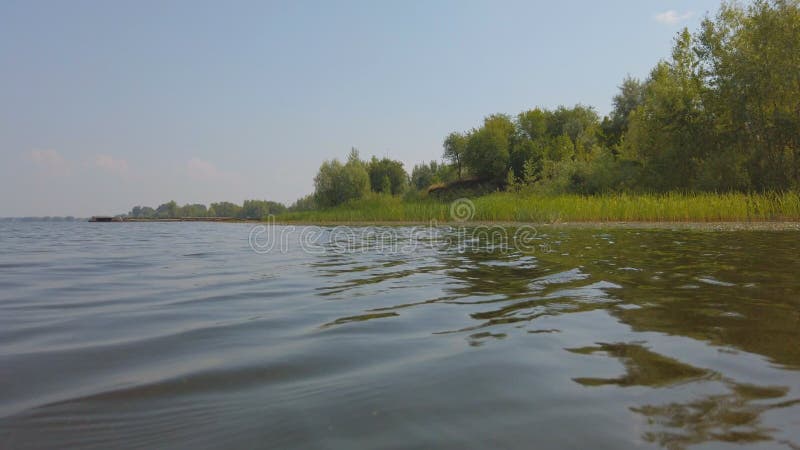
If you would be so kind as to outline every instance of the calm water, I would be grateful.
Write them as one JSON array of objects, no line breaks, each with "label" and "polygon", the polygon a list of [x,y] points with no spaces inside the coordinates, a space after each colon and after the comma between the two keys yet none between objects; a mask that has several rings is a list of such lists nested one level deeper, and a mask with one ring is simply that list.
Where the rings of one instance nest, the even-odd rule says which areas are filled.
[{"label": "calm water", "polygon": [[[367,238],[358,252],[328,251],[309,253],[289,238],[286,252],[255,253],[248,244],[250,225],[189,223],[59,224],[0,224],[0,448],[456,448],[742,448],[799,448],[800,437],[800,234],[791,232],[721,232],[617,230],[539,230],[542,247],[507,253],[478,244],[464,251],[424,244],[402,252],[381,251]],[[402,242],[431,243],[408,228],[391,229]]]}]

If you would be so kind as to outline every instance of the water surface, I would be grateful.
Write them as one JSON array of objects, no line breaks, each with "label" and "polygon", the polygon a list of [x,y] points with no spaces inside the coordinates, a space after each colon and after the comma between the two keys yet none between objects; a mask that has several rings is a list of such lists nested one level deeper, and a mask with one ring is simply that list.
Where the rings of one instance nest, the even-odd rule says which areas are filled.
[{"label": "water surface", "polygon": [[[308,252],[290,238],[287,247],[260,254],[249,246],[250,225],[189,223],[1,223],[0,228],[0,448],[577,448],[799,448],[800,439],[800,234],[794,232],[715,232],[664,230],[539,230],[536,246],[504,251],[479,242],[464,248],[436,245],[410,228],[386,228],[402,242],[418,244],[392,252],[361,236],[357,252],[342,252],[323,239],[320,252]],[[439,236],[452,237],[458,232],[441,228]]]}]

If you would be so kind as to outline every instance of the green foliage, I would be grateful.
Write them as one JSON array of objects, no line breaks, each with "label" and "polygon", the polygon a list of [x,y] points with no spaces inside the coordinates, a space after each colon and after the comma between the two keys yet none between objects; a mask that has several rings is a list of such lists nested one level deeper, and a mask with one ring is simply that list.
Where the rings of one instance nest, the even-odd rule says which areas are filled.
[{"label": "green foliage", "polygon": [[505,179],[510,168],[516,179],[525,179],[525,165],[530,161],[529,182],[538,176],[548,160],[554,162],[578,160],[589,161],[599,152],[601,132],[599,118],[592,108],[581,105],[577,105],[571,108],[560,107],[553,111],[538,108],[520,113],[513,120],[507,115],[494,115],[486,118],[482,127],[475,129],[464,135],[457,133],[451,133],[446,140],[446,149],[448,142],[456,142],[460,136],[467,136],[463,161],[470,173],[483,180],[494,181]]},{"label": "green foliage", "polygon": [[352,149],[345,164],[343,164],[336,159],[324,162],[314,180],[315,186],[315,201],[319,206],[326,207],[335,206],[365,196],[370,190],[370,177],[365,163],[361,161],[357,149]]},{"label": "green foliage", "polygon": [[374,192],[396,195],[402,194],[407,188],[408,184],[408,175],[404,170],[402,162],[391,160],[387,158],[379,159],[373,156],[367,167],[369,175],[371,190]]},{"label": "green foliage", "polygon": [[467,138],[463,133],[453,132],[446,137],[443,145],[444,149],[443,157],[451,162],[455,168],[458,178],[461,179],[463,174],[463,166],[467,143]]},{"label": "green foliage", "polygon": [[310,211],[317,208],[317,203],[314,198],[314,194],[310,194],[296,200],[289,206],[288,211]]},{"label": "green foliage", "polygon": [[[535,108],[512,117],[501,113],[486,117],[480,127],[464,133],[452,132],[443,141],[445,165],[435,161],[414,166],[410,178],[400,162],[384,158],[363,162],[354,148],[344,164],[335,159],[322,164],[314,180],[316,192],[295,202],[289,209],[270,201],[245,200],[243,207],[227,202],[179,206],[173,201],[154,208],[135,206],[128,216],[170,218],[193,216],[259,218],[276,213],[290,220],[447,220],[447,204],[437,200],[488,194],[475,200],[478,220],[735,220],[800,219],[800,202],[796,193],[800,181],[800,0],[755,0],[747,6],[724,3],[715,17],[706,18],[695,35],[684,29],[675,38],[672,54],[654,67],[646,79],[625,78],[613,100],[613,110],[602,121],[594,109],[581,104],[553,109]],[[495,193],[502,185],[511,193]]]},{"label": "green foliage", "polygon": [[276,202],[263,200],[244,200],[241,210],[238,217],[245,219],[263,219],[271,215],[281,214],[281,213],[286,212],[287,208],[282,204]]},{"label": "green foliage", "polygon": [[311,222],[315,223],[338,222],[383,222],[416,220],[420,221],[437,220],[443,222],[449,217],[449,204],[429,199],[416,198],[412,200],[398,196],[390,196],[372,193],[368,194],[359,199],[351,200],[335,207],[306,211],[291,212],[278,216],[278,220],[285,222]]},{"label": "green foliage", "polygon": [[755,0],[749,7],[725,3],[716,17],[706,19],[695,36],[685,29],[677,35],[670,58],[657,64],[645,81],[626,77],[613,100],[614,109],[601,122],[594,109],[581,105],[550,110],[539,108],[519,113],[513,122],[507,115],[487,116],[482,127],[465,134],[451,133],[445,141],[446,156],[467,136],[462,159],[448,158],[453,164],[463,163],[470,173],[484,180],[505,180],[510,169],[526,190],[555,193],[564,192],[587,193],[623,191],[779,191],[800,188],[800,11],[799,0]]},{"label": "green foliage", "polygon": [[246,200],[242,206],[229,202],[212,203],[207,207],[202,204],[187,204],[179,207],[174,200],[161,205],[156,209],[136,205],[126,217],[141,219],[172,219],[195,218],[222,218],[245,219],[263,219],[269,215],[282,214],[288,210],[283,204],[271,201],[261,200]]},{"label": "green foliage", "polygon": [[575,155],[575,145],[567,134],[561,134],[551,140],[549,145],[547,148],[547,159],[552,162],[570,161],[574,159]]},{"label": "green foliage", "polygon": [[546,137],[547,136],[548,124],[551,114],[550,112],[539,108],[520,113],[517,117],[517,125],[522,136],[529,141],[536,141]]},{"label": "green foliage", "polygon": [[241,206],[235,204],[230,202],[221,202],[217,203],[210,203],[210,209],[213,209],[216,217],[231,217],[229,218],[239,217],[241,213]]},{"label": "green foliage", "polygon": [[502,180],[507,171],[510,159],[510,150],[515,131],[515,125],[508,116],[498,114],[486,117],[482,127],[472,131],[468,134],[464,157],[464,163],[470,173],[480,178],[490,180]]},{"label": "green foliage", "polygon": [[525,161],[524,166],[523,164],[522,182],[525,185],[531,186],[535,184],[540,178],[542,170],[542,159],[537,159],[533,158]]},{"label": "green foliage", "polygon": [[619,93],[613,97],[613,102],[614,108],[610,115],[605,117],[601,125],[602,136],[601,137],[604,144],[610,148],[620,145],[624,134],[628,131],[631,114],[644,102],[644,83],[637,79],[629,76],[625,78],[622,84],[619,88]]},{"label": "green foliage", "polygon": [[[703,193],[689,194],[668,193],[664,194],[614,194],[590,196],[572,194],[542,195],[535,193],[503,193],[494,193],[474,199],[475,211],[474,221],[530,222],[535,223],[648,221],[653,222],[702,222],[780,220],[800,220],[800,195],[793,193],[746,194],[742,193],[714,194]],[[450,220],[449,203],[437,201],[429,198],[411,201],[396,197],[373,194],[337,207],[320,210],[290,213],[278,216],[278,220],[288,222],[332,223],[341,222],[411,222],[428,223],[432,220],[442,223]]]},{"label": "green foliage", "polygon": [[153,208],[145,206],[136,206],[128,213],[127,217],[138,218],[152,218],[156,216],[156,212]]},{"label": "green foliage", "polygon": [[297,211],[308,211],[316,209],[317,205],[313,193],[296,200],[292,205],[289,206],[288,211],[294,212]]},{"label": "green foliage", "polygon": [[567,108],[562,106],[553,111],[548,121],[548,132],[550,136],[557,137],[561,140],[557,145],[564,146],[566,141],[562,137],[566,136],[572,145],[572,155],[564,155],[565,150],[559,149],[563,160],[563,156],[586,159],[597,139],[597,133],[599,129],[599,119],[597,114],[593,108],[581,105],[577,105],[572,108]]},{"label": "green foliage", "polygon": [[520,186],[517,178],[513,170],[511,167],[508,171],[505,184],[506,190],[510,192],[514,192],[518,191]]},{"label": "green foliage", "polygon": [[426,190],[431,186],[440,183],[448,183],[456,179],[456,172],[454,167],[432,161],[426,164],[419,164],[414,166],[411,176],[411,184],[414,189],[421,191]]},{"label": "green foliage", "polygon": [[188,204],[178,208],[176,215],[178,217],[208,217],[208,210],[206,206],[202,204]]},{"label": "green foliage", "polygon": [[685,29],[676,40],[672,61],[659,63],[651,74],[644,88],[642,104],[630,115],[629,133],[626,137],[626,143],[644,167],[644,177],[642,181],[645,188],[663,191],[672,189],[687,190],[694,188],[699,166],[710,139],[708,132],[711,128],[703,103],[703,85],[697,69],[699,63],[692,49],[692,36]]},{"label": "green foliage", "polygon": [[434,160],[427,164],[419,164],[414,166],[411,176],[411,185],[418,190],[423,190],[435,183],[441,181],[437,179],[437,176],[436,172],[437,164]]},{"label": "green foliage", "polygon": [[[699,71],[709,88],[703,105],[715,118],[715,141],[719,143],[713,152],[725,152],[731,150],[744,157],[732,159],[731,164],[742,165],[724,168],[728,176],[722,177],[722,183],[740,188],[739,178],[744,170],[747,174],[749,187],[758,190],[800,188],[800,108],[797,103],[800,96],[800,2],[793,0],[757,0],[746,8],[735,4],[724,4],[715,20],[707,19],[701,27],[694,50],[700,57]],[[719,167],[721,156],[709,167]]]},{"label": "green foliage", "polygon": [[[443,142],[445,164],[434,162],[414,166],[409,179],[400,162],[374,157],[365,164],[354,149],[345,165],[336,160],[324,162],[315,178],[315,196],[299,200],[285,216],[353,220],[416,220],[442,217],[442,206],[435,201],[460,196],[490,194],[475,201],[485,212],[477,216],[485,220],[545,220],[562,214],[571,220],[709,220],[797,217],[797,196],[792,190],[800,189],[800,17],[800,0],[755,0],[748,6],[724,3],[716,17],[706,19],[695,35],[684,29],[676,36],[670,57],[658,63],[644,80],[626,76],[613,99],[613,110],[602,121],[594,109],[580,104],[552,109],[536,108],[511,116],[500,114],[487,116],[479,128],[448,134]],[[164,204],[154,214],[172,216],[175,205]],[[780,194],[744,194],[740,192],[776,192]],[[718,196],[697,193],[705,191],[726,194]],[[510,193],[495,194],[503,185]]]},{"label": "green foliage", "polygon": [[535,140],[528,139],[524,136],[513,145],[510,156],[510,167],[514,172],[516,177],[524,179],[525,165],[530,163],[540,168],[536,171],[540,170],[547,148],[546,141],[548,140],[544,137],[540,137]]},{"label": "green foliage", "polygon": [[174,218],[178,217],[178,207],[175,201],[171,201],[160,205],[157,207],[155,213],[155,217],[164,219],[165,218]]},{"label": "green foliage", "polygon": [[684,30],[676,39],[671,60],[658,65],[645,83],[641,103],[629,116],[629,129],[623,137],[624,154],[644,165],[642,187],[655,190],[762,191],[796,189],[800,186],[800,111],[797,104],[800,93],[800,4],[795,0],[757,0],[746,8],[735,4],[724,4],[715,19],[707,18],[695,36]]}]

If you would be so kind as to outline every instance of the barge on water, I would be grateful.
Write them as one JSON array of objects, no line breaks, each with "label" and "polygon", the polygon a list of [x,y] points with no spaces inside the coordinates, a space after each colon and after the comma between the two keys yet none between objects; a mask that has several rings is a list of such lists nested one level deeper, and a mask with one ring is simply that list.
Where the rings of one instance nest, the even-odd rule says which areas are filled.
[{"label": "barge on water", "polygon": [[104,216],[92,216],[89,220],[89,222],[121,222],[124,220],[120,217]]}]

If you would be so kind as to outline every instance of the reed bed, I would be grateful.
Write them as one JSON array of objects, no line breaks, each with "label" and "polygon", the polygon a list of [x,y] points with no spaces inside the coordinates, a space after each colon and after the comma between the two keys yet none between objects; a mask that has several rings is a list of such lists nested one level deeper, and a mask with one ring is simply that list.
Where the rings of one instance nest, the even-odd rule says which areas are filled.
[{"label": "reed bed", "polygon": [[[470,221],[487,222],[518,222],[543,223],[588,222],[733,222],[800,221],[800,194],[795,192],[754,194],[742,193],[722,193],[611,194],[594,196],[566,195],[545,196],[529,194],[499,192],[471,199],[474,209]],[[278,220],[286,222],[425,222],[429,221],[452,222],[449,203],[429,199],[407,200],[397,197],[376,195],[333,208],[310,211],[288,213],[278,216]]]}]

